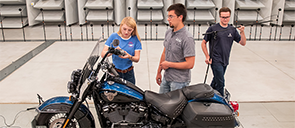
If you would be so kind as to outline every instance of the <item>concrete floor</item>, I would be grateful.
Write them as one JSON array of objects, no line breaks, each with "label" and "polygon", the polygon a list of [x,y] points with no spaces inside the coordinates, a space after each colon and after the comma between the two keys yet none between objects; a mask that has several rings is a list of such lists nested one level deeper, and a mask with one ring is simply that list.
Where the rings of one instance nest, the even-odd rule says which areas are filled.
[{"label": "concrete floor", "polygon": [[[295,45],[294,41],[248,41],[246,47],[236,44],[233,45],[230,61],[226,74],[226,87],[232,95],[231,99],[240,102],[240,114],[239,118],[242,124],[246,128],[295,128]],[[30,107],[34,107],[38,106],[37,94],[40,94],[44,100],[48,99],[54,96],[69,96],[66,89],[67,82],[70,78],[72,70],[82,68],[87,58],[95,45],[96,41],[57,41],[26,63],[0,82],[0,115],[4,116],[8,124],[12,123],[15,115],[20,111]],[[161,53],[163,49],[162,41],[142,41],[143,49],[141,52],[141,57],[140,62],[135,64],[135,70],[137,85],[144,90],[152,90],[158,92],[159,87],[155,81],[155,76]],[[23,55],[36,47],[43,42],[0,42],[0,65],[1,69],[5,67]],[[201,41],[196,41],[196,58],[195,65],[192,71],[192,80],[190,84],[203,83],[206,69],[205,59],[200,46]],[[19,114],[14,126],[19,126],[23,128],[27,128],[32,127],[30,123],[36,113],[33,109]],[[212,73],[209,71],[207,82],[208,84],[212,79]],[[0,127],[4,126],[4,119],[0,117]],[[90,102],[91,110],[94,111],[93,104]],[[100,50],[105,43],[100,43]]]}]

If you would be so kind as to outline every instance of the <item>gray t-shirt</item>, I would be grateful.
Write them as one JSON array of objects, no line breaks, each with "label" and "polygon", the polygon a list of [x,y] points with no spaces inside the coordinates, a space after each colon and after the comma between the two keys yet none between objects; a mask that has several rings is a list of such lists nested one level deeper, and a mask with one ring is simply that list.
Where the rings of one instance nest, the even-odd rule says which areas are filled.
[{"label": "gray t-shirt", "polygon": [[[174,33],[172,28],[171,28],[166,31],[164,43],[163,43],[166,50],[165,53],[165,60],[171,62],[183,62],[185,61],[185,57],[188,57],[195,56],[195,43],[192,34],[187,31],[185,26],[183,28],[175,32]],[[191,80],[191,76],[190,69],[183,69],[167,68],[169,69],[165,70],[164,77],[166,81],[183,82],[187,82]]]}]

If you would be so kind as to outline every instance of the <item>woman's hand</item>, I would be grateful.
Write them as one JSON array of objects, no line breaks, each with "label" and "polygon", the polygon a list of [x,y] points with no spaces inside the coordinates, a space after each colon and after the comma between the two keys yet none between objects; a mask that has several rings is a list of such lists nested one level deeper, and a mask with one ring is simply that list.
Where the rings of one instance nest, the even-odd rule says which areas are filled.
[{"label": "woman's hand", "polygon": [[125,51],[124,50],[125,54],[124,56],[120,55],[119,56],[119,57],[125,59],[129,59],[133,57]]},{"label": "woman's hand", "polygon": [[[119,56],[120,58],[125,59],[129,59],[133,57],[125,51],[123,50],[124,51],[125,55],[124,56],[120,55]],[[115,48],[121,50],[122,50],[120,47]]]}]

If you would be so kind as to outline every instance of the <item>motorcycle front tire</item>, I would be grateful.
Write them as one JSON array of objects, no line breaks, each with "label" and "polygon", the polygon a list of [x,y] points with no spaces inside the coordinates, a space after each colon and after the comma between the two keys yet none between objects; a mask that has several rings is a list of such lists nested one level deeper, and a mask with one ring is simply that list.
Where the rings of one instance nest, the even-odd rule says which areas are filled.
[{"label": "motorcycle front tire", "polygon": [[[63,110],[70,110],[71,105],[65,104],[52,104],[54,105],[50,105],[43,109],[42,110],[43,112],[36,115],[34,121],[33,119],[32,124],[33,128],[36,128],[36,126],[45,126],[48,128],[61,128],[63,123],[65,119],[66,112]],[[89,110],[89,113],[86,113],[79,109],[75,114],[74,117],[69,124],[72,125],[69,127],[74,128],[95,128],[94,120]],[[43,111],[48,111],[48,110],[52,111],[53,110],[57,112],[55,113],[47,113]]]}]

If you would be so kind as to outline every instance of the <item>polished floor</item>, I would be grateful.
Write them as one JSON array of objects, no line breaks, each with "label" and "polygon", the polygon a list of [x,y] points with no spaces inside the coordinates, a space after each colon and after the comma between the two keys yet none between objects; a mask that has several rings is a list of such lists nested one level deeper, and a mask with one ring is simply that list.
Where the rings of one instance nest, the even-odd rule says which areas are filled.
[{"label": "polished floor", "polygon": [[[242,46],[238,44],[233,45],[230,61],[226,74],[226,87],[231,93],[231,99],[240,102],[240,114],[239,118],[242,124],[246,128],[295,128],[295,41],[248,41],[246,46]],[[69,96],[66,88],[67,82],[70,78],[71,70],[81,69],[97,41],[57,41],[27,62],[7,77],[0,82],[0,113],[6,120],[7,124],[11,124],[15,116],[19,111],[38,106],[37,94],[40,94],[45,100],[54,96]],[[142,41],[143,49],[141,52],[141,57],[140,62],[135,64],[136,84],[144,90],[152,90],[157,92],[159,88],[155,81],[155,76],[159,62],[159,60],[163,47],[162,41]],[[26,53],[43,43],[42,41],[27,42],[0,42],[0,68],[1,70],[15,61]],[[204,61],[205,59],[200,46],[201,41],[196,41],[196,55],[195,65],[192,71],[192,80],[190,84],[203,83],[207,66]],[[17,117],[14,126],[18,126],[22,128],[31,128],[30,123],[36,113],[33,109],[29,111],[21,112]],[[209,71],[206,83],[210,83],[213,74]],[[0,117],[0,127],[5,126],[4,119]],[[104,46],[103,41],[100,45],[100,50]],[[92,102],[90,104],[91,110],[94,111]]]}]

